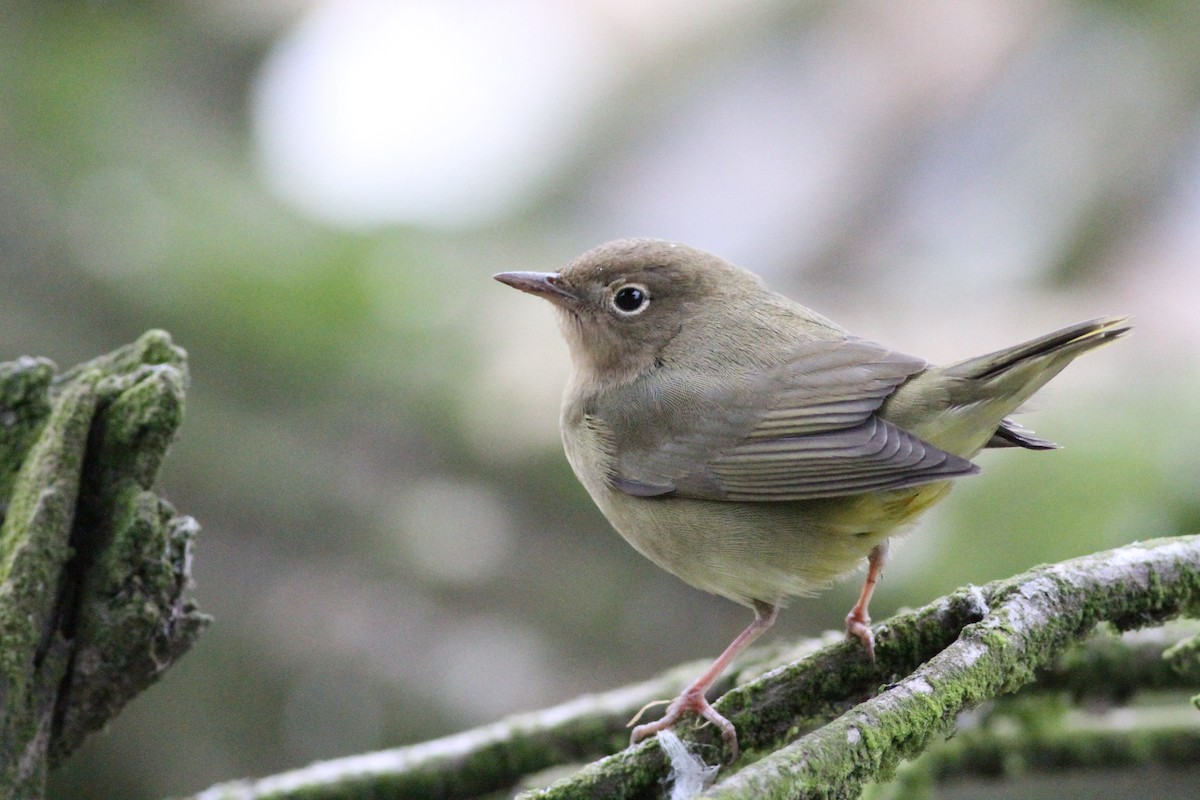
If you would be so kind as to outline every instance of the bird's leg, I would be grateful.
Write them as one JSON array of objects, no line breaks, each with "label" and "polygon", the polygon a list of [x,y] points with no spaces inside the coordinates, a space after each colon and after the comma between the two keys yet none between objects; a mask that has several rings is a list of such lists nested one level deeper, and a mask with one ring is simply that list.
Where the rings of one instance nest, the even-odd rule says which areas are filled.
[{"label": "bird's leg", "polygon": [[720,731],[730,750],[730,762],[736,760],[739,751],[736,732],[732,724],[712,708],[704,694],[741,651],[747,647],[773,624],[778,612],[778,605],[755,600],[756,619],[738,635],[708,669],[683,691],[669,706],[661,719],[635,727],[632,732],[631,744],[635,744],[642,739],[675,725],[686,711],[693,711],[714,724]]},{"label": "bird's leg", "polygon": [[868,606],[876,585],[880,578],[887,559],[888,541],[886,540],[872,549],[868,557],[868,571],[858,600],[846,618],[847,635],[856,637],[861,640],[869,659],[874,663],[874,636],[869,627],[870,620]]}]

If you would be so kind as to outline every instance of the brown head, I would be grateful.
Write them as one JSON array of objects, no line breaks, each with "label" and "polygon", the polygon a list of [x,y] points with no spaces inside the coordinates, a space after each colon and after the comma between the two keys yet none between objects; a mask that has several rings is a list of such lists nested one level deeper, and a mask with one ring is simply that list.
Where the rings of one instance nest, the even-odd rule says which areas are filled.
[{"label": "brown head", "polygon": [[561,326],[577,367],[613,378],[628,379],[653,366],[665,348],[690,322],[707,317],[711,309],[745,302],[748,296],[767,292],[756,277],[711,254],[680,244],[653,239],[632,239],[609,242],[579,256],[557,273],[509,272],[493,276],[507,285],[552,301],[559,313]]}]

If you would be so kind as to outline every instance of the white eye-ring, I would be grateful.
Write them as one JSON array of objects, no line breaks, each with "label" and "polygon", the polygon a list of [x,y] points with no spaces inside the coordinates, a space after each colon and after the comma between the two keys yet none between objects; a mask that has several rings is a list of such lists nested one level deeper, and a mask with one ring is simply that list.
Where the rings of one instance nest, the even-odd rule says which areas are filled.
[{"label": "white eye-ring", "polygon": [[650,299],[649,293],[646,287],[632,282],[623,286],[615,291],[611,300],[612,307],[620,314],[624,316],[631,316],[642,312],[649,305]]}]

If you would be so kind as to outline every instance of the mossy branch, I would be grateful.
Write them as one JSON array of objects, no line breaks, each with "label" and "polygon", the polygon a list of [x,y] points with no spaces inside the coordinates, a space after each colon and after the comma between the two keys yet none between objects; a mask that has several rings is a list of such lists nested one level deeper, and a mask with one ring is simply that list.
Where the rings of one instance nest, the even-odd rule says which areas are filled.
[{"label": "mossy branch", "polygon": [[[738,676],[739,684],[714,705],[736,724],[744,747],[740,763],[722,772],[707,797],[857,797],[867,783],[890,779],[902,759],[915,757],[951,730],[960,712],[1039,680],[1055,692],[1123,700],[1139,689],[1194,689],[1200,680],[1194,648],[1182,643],[1164,666],[1162,651],[1178,637],[1146,636],[1122,639],[1105,632],[1092,636],[1099,622],[1124,631],[1191,614],[1200,606],[1200,537],[1157,540],[1033,570],[1009,580],[963,589],[922,609],[894,617],[877,629],[877,663],[868,664],[856,642],[808,640],[792,648],[754,651]],[[526,798],[660,798],[669,768],[656,740],[626,750],[625,720],[647,700],[672,696],[699,666],[690,664],[644,684],[596,696],[421,745],[327,762],[272,778],[222,784],[196,796],[195,800],[330,799],[351,796],[402,798],[467,798],[510,792],[515,785],[537,785],[533,773],[619,750],[545,789],[530,791]],[[713,764],[722,758],[720,736],[688,721],[679,733]]]},{"label": "mossy branch", "polygon": [[181,596],[188,581],[195,521],[178,515],[150,489],[180,423],[187,376],[185,354],[162,332],[149,332],[133,344],[55,377],[50,361],[28,358],[0,365],[0,664],[0,784],[7,798],[37,798],[43,795],[47,771],[93,731],[99,729],[189,647],[208,620]]},{"label": "mossy branch", "polygon": [[1038,569],[981,591],[989,609],[982,619],[966,627],[953,644],[875,696],[818,729],[797,738],[717,783],[704,796],[725,798],[818,797],[857,797],[865,783],[890,779],[901,760],[919,755],[934,739],[950,731],[959,712],[1022,687],[1073,642],[1089,634],[1098,622],[1109,621],[1120,629],[1134,628],[1195,612],[1200,601],[1200,540],[1191,537],[1154,541]]}]

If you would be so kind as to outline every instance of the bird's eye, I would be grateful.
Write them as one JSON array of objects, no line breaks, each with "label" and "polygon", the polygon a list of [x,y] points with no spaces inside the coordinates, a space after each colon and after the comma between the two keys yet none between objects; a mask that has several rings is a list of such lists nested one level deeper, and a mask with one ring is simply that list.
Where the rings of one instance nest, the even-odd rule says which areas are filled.
[{"label": "bird's eye", "polygon": [[636,284],[628,284],[617,290],[612,297],[612,306],[620,313],[624,315],[631,315],[641,312],[649,304],[649,295],[645,288]]}]

